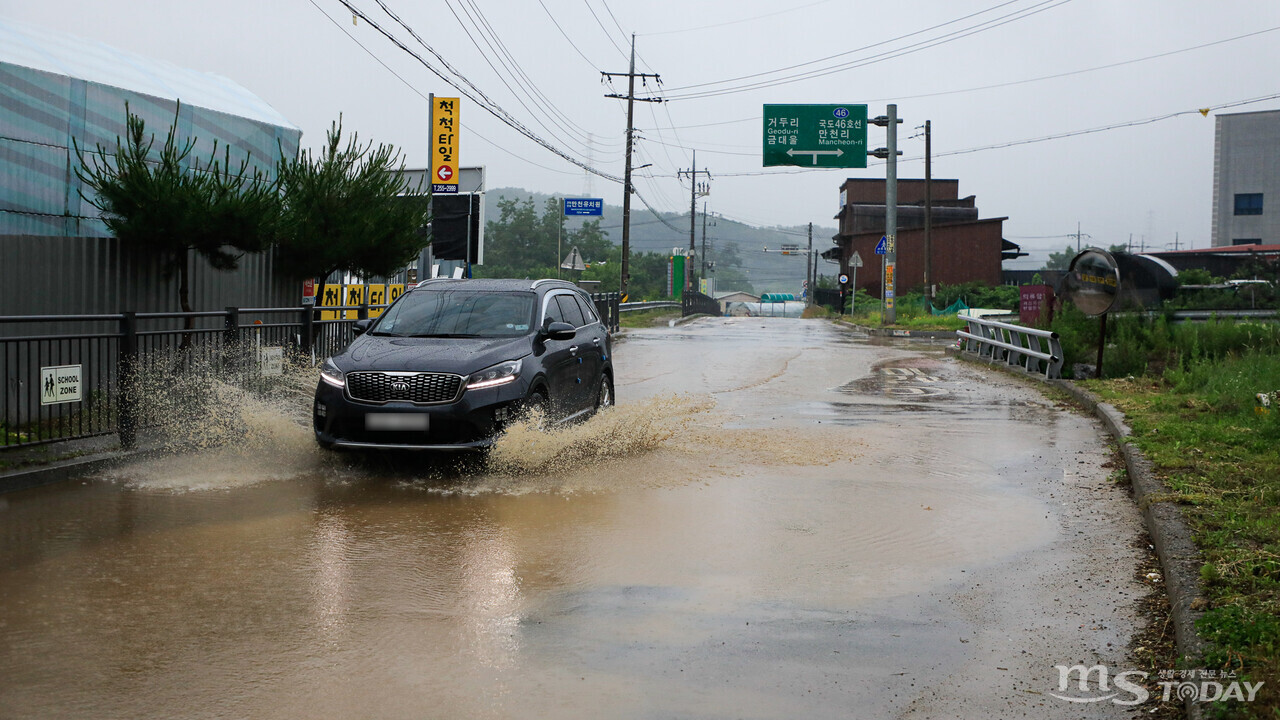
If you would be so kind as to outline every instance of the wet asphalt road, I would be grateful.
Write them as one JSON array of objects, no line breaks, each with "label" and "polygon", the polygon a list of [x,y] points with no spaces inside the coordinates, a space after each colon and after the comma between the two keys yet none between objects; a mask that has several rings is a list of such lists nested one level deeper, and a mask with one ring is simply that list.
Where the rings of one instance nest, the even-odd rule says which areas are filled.
[{"label": "wet asphalt road", "polygon": [[513,434],[499,450],[515,456],[532,447],[544,460],[480,470],[409,460],[321,454],[287,408],[246,409],[249,437],[231,449],[151,460],[82,482],[0,498],[0,718],[227,717],[314,718],[656,718],[1123,717],[1128,711],[1109,702],[1080,706],[1053,699],[1060,663],[1130,667],[1126,648],[1144,586],[1135,579],[1141,521],[1124,487],[1109,480],[1109,451],[1095,422],[1054,405],[1021,381],[945,357],[939,347],[877,344],[819,321],[708,318],[681,327],[634,331],[615,348],[619,408],[565,432]]}]

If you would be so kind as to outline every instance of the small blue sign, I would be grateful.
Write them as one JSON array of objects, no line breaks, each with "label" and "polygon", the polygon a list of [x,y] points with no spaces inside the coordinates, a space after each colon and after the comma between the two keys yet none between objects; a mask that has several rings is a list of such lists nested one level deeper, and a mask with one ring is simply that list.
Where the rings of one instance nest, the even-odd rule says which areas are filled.
[{"label": "small blue sign", "polygon": [[604,203],[603,198],[563,198],[563,214],[566,216],[602,216]]},{"label": "small blue sign", "polygon": [[883,255],[887,253],[886,252],[887,238],[884,236],[882,236],[875,248],[875,254]]}]

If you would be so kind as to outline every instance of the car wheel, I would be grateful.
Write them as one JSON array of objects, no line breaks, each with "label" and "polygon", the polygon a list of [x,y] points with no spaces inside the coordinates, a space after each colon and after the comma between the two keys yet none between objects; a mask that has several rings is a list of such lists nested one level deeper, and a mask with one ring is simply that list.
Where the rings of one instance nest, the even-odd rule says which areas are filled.
[{"label": "car wheel", "polygon": [[544,420],[549,419],[549,402],[544,390],[541,387],[533,391],[520,403],[520,407],[516,414],[516,420],[524,420],[535,410],[542,413]]},{"label": "car wheel", "polygon": [[597,411],[614,405],[613,383],[610,375],[606,373],[602,375],[599,393],[597,399],[595,409]]}]

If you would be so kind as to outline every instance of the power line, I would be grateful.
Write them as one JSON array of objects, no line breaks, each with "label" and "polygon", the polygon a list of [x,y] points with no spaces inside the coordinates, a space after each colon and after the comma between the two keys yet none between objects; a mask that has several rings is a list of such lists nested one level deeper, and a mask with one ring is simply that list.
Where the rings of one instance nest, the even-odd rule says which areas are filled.
[{"label": "power line", "polygon": [[1132,59],[1086,68],[1054,74],[1019,80],[960,89],[868,100],[867,102],[878,102],[890,100],[902,100],[944,96],[995,89],[1061,78],[1129,65],[1167,57],[1237,41],[1273,32],[1280,30],[1280,25],[1258,31],[1193,46]]},{"label": "power line", "polygon": [[[425,100],[429,100],[428,95],[424,94],[403,77],[347,30],[345,26],[334,19],[313,0],[308,1],[333,24],[372,58],[406,86],[412,92]],[[576,176],[576,172],[557,169],[536,162],[523,157],[489,139],[464,122],[462,126],[482,141],[524,163],[556,173]]]},{"label": "power line", "polygon": [[522,135],[569,162],[593,174],[612,181],[621,183],[623,179],[603,172],[583,162],[545,140],[526,127],[484,94],[468,80],[449,65],[443,57],[419,38],[419,42],[434,56],[474,92],[469,92],[432,65],[424,58],[357,8],[348,0],[337,0],[354,15],[363,20],[399,48],[411,56],[435,75],[467,98]]},{"label": "power line", "polygon": [[808,79],[885,60],[929,48],[1003,25],[1067,3],[1072,0],[1042,0],[1034,5],[967,27],[913,43],[901,48],[886,50],[870,57],[850,61],[825,68],[819,68],[772,80],[764,80],[735,87],[693,92],[680,95],[680,91],[739,82],[781,73],[860,53],[940,29],[1015,4],[1022,0],[1008,0],[989,8],[893,38],[822,58],[771,70],[720,80],[670,88],[671,99],[690,99],[714,96],[773,86],[800,79]]},{"label": "power line", "polygon": [[628,58],[628,53],[615,41],[611,33],[604,25],[595,11],[591,6],[588,0],[583,0],[583,3],[587,8],[599,27],[604,33],[606,37],[615,48],[624,58]]},{"label": "power line", "polygon": [[[462,10],[491,52],[484,52],[450,2],[449,9],[472,43],[480,52],[485,61],[520,104],[546,130],[554,136],[556,132],[537,120],[535,109],[540,110],[560,129],[570,134],[570,142],[575,142],[591,151],[587,137],[591,133],[578,125],[547,96],[524,70],[499,37],[474,0],[463,0]],[[502,74],[489,58],[491,53],[516,82],[515,88],[503,78]],[[521,100],[517,88],[534,103],[532,108]],[[384,0],[375,0],[385,9]]]},{"label": "power line", "polygon": [[722,27],[749,22],[782,14],[787,14],[810,7],[827,3],[833,0],[819,0],[806,4],[756,16],[729,21],[681,29],[637,34],[648,37],[683,33]]},{"label": "power line", "polygon": [[599,65],[588,58],[561,26],[542,0],[538,0],[544,11],[568,43],[578,54],[585,61],[594,69],[598,70]]},{"label": "power line", "polygon": [[[1280,30],[1280,25],[1261,30],[1197,45],[1107,64],[1025,79],[959,89],[890,97],[868,99],[866,103],[937,97],[996,89],[1079,75],[1163,58],[1251,38]],[[672,129],[693,129],[761,121],[760,115],[745,118],[687,125],[672,125]]]},{"label": "power line", "polygon": [[[1195,110],[1178,111],[1143,119],[1120,122],[1098,127],[988,145],[933,154],[935,158],[946,156],[959,155],[1049,141],[1155,123],[1182,116],[1197,114],[1207,115],[1209,112],[1279,99],[1280,93],[1226,103]],[[839,168],[802,169],[771,171],[724,172],[716,173],[721,177],[735,177],[832,171],[845,172]],[[923,156],[905,158],[899,162],[922,160]],[[868,167],[883,166],[884,162],[868,163]]]},{"label": "power line", "polygon": [[[1178,111],[1150,118],[1121,122],[1099,127],[995,144],[986,146],[934,154],[935,157],[965,154],[994,149],[1001,149],[1020,145],[1037,143],[1124,128],[1150,124],[1182,116],[1194,114],[1206,115],[1212,111],[1272,100],[1280,98],[1280,92],[1268,96],[1232,102],[1196,110]],[[909,158],[913,160],[921,158]]]}]

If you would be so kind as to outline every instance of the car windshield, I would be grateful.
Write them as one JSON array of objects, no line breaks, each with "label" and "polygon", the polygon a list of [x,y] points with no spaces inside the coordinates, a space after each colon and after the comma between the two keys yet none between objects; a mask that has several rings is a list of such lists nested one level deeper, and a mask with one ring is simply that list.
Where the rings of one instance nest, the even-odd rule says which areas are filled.
[{"label": "car windshield", "polygon": [[535,294],[526,292],[480,292],[461,289],[435,289],[425,288],[408,293],[384,313],[372,330],[374,335],[412,337],[514,337],[527,334],[533,321]]}]

